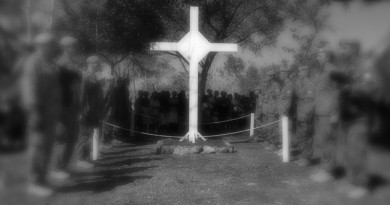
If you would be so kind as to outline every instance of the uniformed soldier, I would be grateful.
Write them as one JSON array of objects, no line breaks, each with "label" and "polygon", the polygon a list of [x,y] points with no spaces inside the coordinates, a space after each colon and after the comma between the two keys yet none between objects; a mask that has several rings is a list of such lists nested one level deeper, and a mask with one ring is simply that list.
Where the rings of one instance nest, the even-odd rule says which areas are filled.
[{"label": "uniformed soldier", "polygon": [[[278,112],[278,116],[279,118],[284,115],[287,116],[290,122],[289,125],[292,125],[292,117],[290,114],[291,112],[293,92],[294,92],[294,87],[293,83],[289,78],[289,76],[290,70],[288,66],[283,66],[280,71],[279,74],[280,83],[277,90],[277,94]],[[282,135],[280,127],[278,130],[279,132],[279,137],[276,142],[276,145],[279,146],[281,145],[281,139]]]},{"label": "uniformed soldier", "polygon": [[288,115],[289,110],[291,106],[291,101],[294,90],[293,91],[294,86],[293,83],[288,77],[290,70],[288,67],[283,67],[280,72],[279,76],[282,84],[280,87],[279,94],[278,92],[279,97],[278,104],[279,102],[279,107],[278,105],[279,110],[279,114],[280,116],[284,115]]},{"label": "uniformed soldier", "polygon": [[336,69],[334,65],[334,58],[335,60],[334,52],[328,49],[321,49],[318,55],[318,60],[322,70],[317,79],[316,78],[315,103],[315,134],[313,140],[313,158],[319,159],[321,163],[321,167],[320,171],[312,175],[312,180],[320,182],[326,182],[333,179],[332,178],[331,172],[335,164],[335,144],[336,144],[334,123],[337,115],[338,100],[338,92],[336,88],[329,78],[330,73]]},{"label": "uniformed soldier", "polygon": [[[277,105],[279,85],[273,80],[275,74],[275,70],[268,70],[263,84],[263,92],[265,93],[263,97],[260,117],[263,124],[270,123],[275,121],[279,119]],[[278,141],[278,126],[274,124],[264,127],[263,132],[263,137],[269,144],[266,149],[271,150],[275,149]]]},{"label": "uniformed soldier", "polygon": [[372,94],[373,92],[368,87],[359,85],[359,83],[354,83],[351,77],[342,72],[332,72],[330,77],[336,84],[340,91],[339,100],[339,111],[338,123],[343,133],[337,138],[344,143],[343,146],[337,148],[342,150],[344,159],[342,165],[346,172],[347,178],[353,186],[349,191],[348,195],[353,198],[360,197],[368,193],[367,188],[369,184],[369,177],[367,164],[368,142],[370,134],[370,112],[374,107]]},{"label": "uniformed soldier", "polygon": [[82,74],[80,64],[80,59],[76,52],[77,39],[71,36],[66,36],[61,39],[60,43],[63,48],[63,54],[57,62],[60,70],[60,80],[63,93],[63,103],[61,121],[65,128],[64,139],[65,141],[64,150],[61,156],[60,156],[58,168],[63,171],[66,171],[71,160],[75,145],[77,141],[79,130],[79,119],[81,108],[81,96]]},{"label": "uniformed soldier", "polygon": [[314,120],[314,83],[313,79],[309,77],[309,67],[305,65],[300,67],[299,68],[299,77],[295,85],[295,93],[297,97],[297,130],[295,140],[295,144],[298,149],[300,153],[296,162],[300,166],[307,166],[311,157],[312,153],[312,140]]},{"label": "uniformed soldier", "polygon": [[57,45],[53,36],[48,33],[44,33],[37,36],[34,41],[36,48],[36,52],[27,60],[23,75],[22,85],[23,101],[29,116],[29,130],[28,134],[29,146],[28,152],[31,157],[31,180],[28,187],[28,192],[41,196],[49,196],[54,192],[48,187],[47,175],[52,154],[54,140],[56,139],[56,129],[59,120],[61,109],[61,88],[59,78],[59,73],[58,68],[55,62],[58,52]]},{"label": "uniformed soldier", "polygon": [[[267,108],[268,114],[266,115],[268,119],[266,123],[270,123],[279,120],[280,117],[279,112],[279,102],[280,98],[279,97],[281,90],[281,85],[277,82],[277,78],[274,76],[278,74],[277,73],[276,71],[272,71],[271,75],[273,76],[272,81],[271,79],[270,85],[267,89],[268,92],[267,97]],[[270,146],[266,147],[266,149],[271,150],[276,150],[281,145],[279,124],[273,124],[269,126],[270,130],[269,131],[269,138]]]},{"label": "uniformed soldier", "polygon": [[[270,74],[267,72],[266,73],[265,79],[264,79],[262,84],[256,89],[256,93],[255,94],[259,97],[257,97],[255,114],[256,122],[256,126],[258,126],[264,123],[265,121],[265,94],[266,94],[265,90],[268,85],[271,78],[271,77],[266,74]],[[254,141],[256,141],[265,140],[266,134],[266,133],[265,129],[260,129],[256,130],[255,131],[255,136]]]},{"label": "uniformed soldier", "polygon": [[104,118],[104,106],[103,89],[97,74],[101,68],[100,62],[100,58],[97,56],[91,56],[87,58],[87,71],[83,74],[82,101],[82,120],[83,130],[80,136],[80,139],[76,150],[78,155],[77,166],[84,169],[88,169],[94,167],[90,162],[90,146],[94,129],[99,129],[102,125],[102,121]]}]

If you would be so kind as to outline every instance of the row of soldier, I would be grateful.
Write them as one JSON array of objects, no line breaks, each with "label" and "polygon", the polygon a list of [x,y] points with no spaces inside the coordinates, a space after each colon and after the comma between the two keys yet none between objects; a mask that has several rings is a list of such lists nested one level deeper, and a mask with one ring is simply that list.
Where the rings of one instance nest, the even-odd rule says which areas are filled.
[{"label": "row of soldier", "polygon": [[[49,33],[44,33],[37,36],[34,41],[34,52],[20,64],[21,70],[21,101],[28,117],[27,133],[27,148],[31,164],[31,172],[29,177],[27,189],[30,193],[41,196],[47,196],[53,194],[50,181],[66,181],[70,176],[70,170],[83,170],[92,168],[91,157],[91,139],[94,132],[102,132],[102,122],[105,117],[105,104],[106,92],[103,88],[102,80],[98,74],[101,69],[99,56],[91,56],[84,60],[77,54],[77,39],[67,36],[58,41]],[[111,140],[107,137],[102,139],[102,148]],[[63,149],[55,149],[57,143],[63,145]],[[86,64],[86,69],[81,69],[81,64]],[[63,53],[58,52],[61,44]]]},{"label": "row of soldier", "polygon": [[[384,130],[377,125],[384,122],[379,113],[387,107],[376,94],[378,87],[373,75],[374,71],[363,67],[359,52],[359,43],[355,41],[341,41],[339,52],[329,49],[320,49],[317,58],[319,69],[304,65],[299,67],[299,76],[293,81],[289,78],[290,70],[282,69],[277,79],[274,70],[268,70],[265,79],[258,90],[258,97],[256,109],[256,118],[259,125],[276,121],[283,115],[287,115],[290,120],[290,131],[292,135],[291,145],[294,153],[299,153],[293,158],[298,166],[307,166],[319,163],[319,170],[310,177],[316,182],[327,182],[335,178],[337,174],[344,173],[353,185],[349,193],[353,197],[361,196],[367,192],[370,179],[367,164],[367,156],[370,138]],[[256,141],[264,141],[268,144],[266,148],[272,150],[278,150],[281,145],[281,136],[279,126],[275,124],[259,130],[256,134]]]}]

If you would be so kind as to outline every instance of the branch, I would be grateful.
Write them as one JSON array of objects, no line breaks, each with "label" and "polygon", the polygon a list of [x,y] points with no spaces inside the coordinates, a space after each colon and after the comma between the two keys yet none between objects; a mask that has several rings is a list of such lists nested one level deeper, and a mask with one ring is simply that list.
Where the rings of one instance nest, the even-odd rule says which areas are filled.
[{"label": "branch", "polygon": [[184,63],[183,62],[181,58],[179,58],[179,60],[181,63],[183,68],[187,74],[189,74],[186,68]]},{"label": "branch", "polygon": [[189,63],[178,51],[173,52],[163,51],[159,51],[159,52],[173,56],[178,57],[176,58],[182,59],[186,64],[190,64]]},{"label": "branch", "polygon": [[229,20],[231,23],[239,7],[242,5],[243,1],[244,0],[241,0],[238,4],[233,13]]}]

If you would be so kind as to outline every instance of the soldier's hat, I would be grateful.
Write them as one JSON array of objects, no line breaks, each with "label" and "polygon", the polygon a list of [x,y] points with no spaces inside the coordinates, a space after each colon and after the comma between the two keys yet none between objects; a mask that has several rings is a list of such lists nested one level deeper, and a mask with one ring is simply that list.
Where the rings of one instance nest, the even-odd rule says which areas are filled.
[{"label": "soldier's hat", "polygon": [[93,56],[89,56],[86,61],[88,63],[99,63],[100,62],[100,58],[96,55],[91,55]]},{"label": "soldier's hat", "polygon": [[299,67],[298,70],[308,70],[309,68],[309,66],[305,65],[303,65]]},{"label": "soldier's hat", "polygon": [[339,41],[339,45],[360,45],[360,42],[358,40],[350,39],[343,39]]},{"label": "soldier's hat", "polygon": [[275,74],[275,70],[273,69],[269,69],[266,71],[266,75],[274,75]]},{"label": "soldier's hat", "polygon": [[73,45],[77,42],[77,39],[71,36],[67,36],[63,37],[60,41],[60,45],[64,46],[68,46]]},{"label": "soldier's hat", "polygon": [[347,45],[354,49],[355,51],[359,52],[360,50],[361,45],[360,41],[351,39],[344,39],[340,40],[339,44],[340,46]]},{"label": "soldier's hat", "polygon": [[280,70],[280,72],[289,72],[290,71],[290,67],[288,66],[282,66]]},{"label": "soldier's hat", "polygon": [[42,34],[37,35],[34,40],[35,41],[33,41],[35,45],[40,45],[47,44],[55,42],[53,41],[55,40],[53,35],[49,33],[40,33]]}]

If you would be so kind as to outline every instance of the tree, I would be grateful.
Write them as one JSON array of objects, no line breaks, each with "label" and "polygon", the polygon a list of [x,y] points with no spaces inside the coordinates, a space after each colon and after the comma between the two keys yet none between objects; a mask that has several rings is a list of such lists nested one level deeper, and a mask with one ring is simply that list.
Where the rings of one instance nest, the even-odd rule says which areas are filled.
[{"label": "tree", "polygon": [[[211,42],[220,42],[239,43],[241,47],[248,48],[257,53],[261,50],[262,46],[271,45],[275,42],[279,32],[282,30],[284,19],[282,12],[286,1],[278,0],[273,1],[263,0],[183,0],[181,1],[175,1],[172,5],[174,12],[170,13],[165,12],[161,13],[166,28],[166,32],[164,36],[166,41],[176,41],[182,38],[189,30],[188,19],[188,11],[189,5],[199,6],[200,12],[200,24],[199,28],[203,35]],[[216,52],[210,52],[200,63],[201,70],[199,87],[200,95],[204,92],[206,86],[207,78],[213,62],[216,56]],[[161,52],[175,57],[182,63],[184,69],[186,70],[187,60],[178,52]]]},{"label": "tree", "polygon": [[170,88],[177,91],[186,90],[188,90],[188,76],[187,74],[183,72],[179,72],[179,73],[174,75],[172,78],[172,83]]},{"label": "tree", "polygon": [[260,85],[262,78],[261,72],[253,65],[252,65],[250,66],[249,66],[243,75],[240,75],[239,80],[241,89],[244,91],[250,91],[254,90]]},{"label": "tree", "polygon": [[161,19],[158,14],[160,9],[166,8],[164,4],[165,0],[140,0],[136,1],[120,0],[89,0],[77,1],[76,6],[72,6],[68,0],[60,0],[66,15],[58,18],[53,27],[54,31],[60,34],[71,34],[79,38],[83,45],[86,53],[96,53],[104,58],[106,62],[110,65],[113,73],[118,76],[117,67],[121,62],[130,57],[134,58],[134,54],[143,52],[149,48],[149,42],[153,41],[159,37],[164,31]]},{"label": "tree", "polygon": [[227,56],[227,60],[224,64],[224,68],[229,74],[237,76],[238,75],[243,72],[245,68],[245,64],[243,60],[239,57],[232,55],[231,54]]},{"label": "tree", "polygon": [[[290,48],[284,47],[284,50],[293,54],[295,61],[293,67],[293,72],[297,73],[299,65],[307,65],[314,68],[318,67],[316,59],[318,49],[325,46],[329,43],[320,36],[321,32],[330,29],[330,26],[327,24],[328,14],[324,13],[323,10],[324,6],[328,5],[332,2],[328,0],[296,0],[291,2],[287,8],[287,13],[298,28],[291,28],[292,36],[298,43],[298,48]],[[306,32],[302,32],[303,29]]]}]

